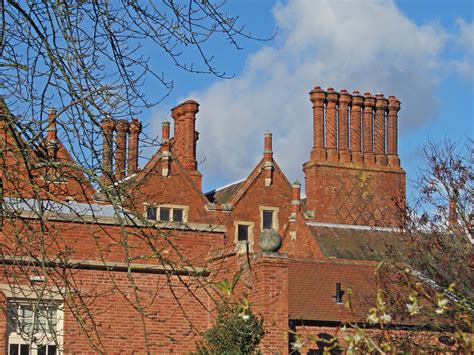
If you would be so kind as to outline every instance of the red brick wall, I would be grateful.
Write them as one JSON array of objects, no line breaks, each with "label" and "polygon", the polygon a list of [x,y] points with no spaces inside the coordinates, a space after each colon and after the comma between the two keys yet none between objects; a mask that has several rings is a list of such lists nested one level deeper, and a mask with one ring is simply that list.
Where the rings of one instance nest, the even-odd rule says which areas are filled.
[{"label": "red brick wall", "polygon": [[276,254],[264,254],[262,255],[257,255],[255,261],[252,266],[255,274],[255,283],[250,298],[251,303],[255,312],[262,315],[264,319],[265,336],[262,340],[260,347],[261,351],[265,354],[288,354],[288,260],[285,256]]},{"label": "red brick wall", "polygon": [[131,184],[129,188],[129,192],[130,198],[127,202],[127,206],[137,211],[137,213],[144,213],[144,203],[160,205],[167,204],[189,206],[188,222],[212,223],[205,209],[207,201],[201,191],[195,187],[187,172],[179,166],[174,160],[171,164],[170,175],[165,177],[161,176],[160,165],[158,164],[148,171],[142,179],[138,179]]},{"label": "red brick wall", "polygon": [[[198,286],[200,282],[192,277],[181,277],[146,274],[133,274],[135,289],[126,273],[114,273],[110,275],[106,272],[90,271],[80,271],[75,276],[76,284],[80,285],[82,296],[88,307],[83,307],[78,297],[68,300],[67,306],[73,309],[77,304],[76,314],[80,314],[85,321],[83,325],[90,331],[89,336],[80,327],[76,317],[68,310],[65,318],[65,350],[70,353],[82,354],[87,353],[95,353],[91,348],[91,342],[99,349],[118,354],[135,352],[140,353],[150,352],[155,354],[186,353],[195,350],[195,342],[200,339],[199,334],[210,326],[211,316],[207,308],[207,298],[204,289]],[[84,312],[92,312],[92,322]],[[144,317],[144,324],[141,317],[141,311]],[[137,298],[141,307],[139,311]]]},{"label": "red brick wall", "polygon": [[400,213],[399,204],[404,207],[405,189],[405,175],[402,170],[378,169],[371,169],[353,166],[343,166],[313,163],[309,162],[305,166],[307,204],[308,210],[314,210],[315,221],[328,223],[399,227],[399,217]]}]

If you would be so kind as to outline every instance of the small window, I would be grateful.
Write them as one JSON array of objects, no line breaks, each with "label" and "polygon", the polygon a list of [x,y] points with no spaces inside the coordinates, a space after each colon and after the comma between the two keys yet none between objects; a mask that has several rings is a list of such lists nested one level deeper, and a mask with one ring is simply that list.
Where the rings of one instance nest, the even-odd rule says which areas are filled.
[{"label": "small window", "polygon": [[273,211],[271,210],[263,210],[263,229],[273,229]]},{"label": "small window", "polygon": [[173,208],[173,221],[176,222],[183,222],[183,209]]},{"label": "small window", "polygon": [[237,241],[244,241],[248,242],[249,232],[249,225],[243,225],[239,224],[237,228],[237,234],[238,232]]},{"label": "small window", "polygon": [[156,206],[145,206],[145,214],[147,219],[152,220],[157,220],[163,222],[178,222],[182,223],[187,222],[187,213],[188,207],[184,206],[162,205],[164,206],[154,205]]},{"label": "small window", "polygon": [[170,221],[170,210],[172,209],[164,207],[160,207],[160,221]]},{"label": "small window", "polygon": [[152,220],[156,220],[157,216],[157,208],[155,207],[147,207],[146,212],[146,218]]}]

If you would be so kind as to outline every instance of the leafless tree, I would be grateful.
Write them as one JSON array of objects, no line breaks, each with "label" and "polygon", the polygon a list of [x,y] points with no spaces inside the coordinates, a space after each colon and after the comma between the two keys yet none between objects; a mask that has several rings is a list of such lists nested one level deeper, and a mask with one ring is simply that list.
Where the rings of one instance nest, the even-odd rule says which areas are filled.
[{"label": "leafless tree", "polygon": [[[59,305],[76,319],[79,331],[86,335],[91,348],[100,352],[108,351],[97,317],[107,312],[107,306],[101,305],[97,300],[119,295],[138,314],[147,351],[151,353],[150,324],[160,319],[151,308],[160,294],[160,288],[167,287],[184,319],[189,319],[181,292],[175,287],[178,283],[205,309],[213,309],[203,300],[216,297],[206,278],[201,277],[207,271],[193,267],[190,257],[141,214],[124,211],[121,186],[101,177],[101,120],[106,117],[113,119],[130,118],[158,103],[172,91],[175,82],[166,74],[171,65],[186,71],[225,78],[232,77],[215,65],[209,47],[218,43],[238,49],[242,39],[256,39],[239,24],[238,17],[226,14],[226,2],[208,0],[104,1],[0,1],[0,112],[2,137],[0,151],[2,162],[2,236],[0,253],[3,263],[2,285],[8,288],[12,299],[34,299],[36,304],[10,303],[5,311],[12,312],[14,320],[8,326],[16,329],[29,347],[48,343],[29,335],[36,334],[37,327],[57,329],[49,323],[58,321],[47,315],[49,310]],[[69,222],[88,225],[88,243],[96,242],[93,264],[75,258],[77,245],[64,237],[72,228]],[[99,269],[114,287],[106,290],[84,290],[78,269]],[[155,266],[163,276],[153,289],[142,290],[136,282],[136,263]],[[60,189],[63,181],[72,181],[83,201],[74,204],[59,197],[68,194]],[[50,147],[44,137],[54,122],[61,134],[60,143]],[[100,190],[102,201],[108,203],[112,210],[106,213],[92,201],[89,191]],[[98,223],[98,219],[111,217],[120,222],[117,228]],[[144,96],[144,85],[158,87],[155,98]],[[61,335],[50,331],[50,344],[60,345],[58,339]],[[63,145],[71,156],[54,159]],[[158,146],[154,139],[148,137],[143,143]],[[122,270],[126,279],[116,277],[116,270]],[[24,332],[18,330],[20,325],[27,328]],[[197,330],[190,320],[192,332]],[[170,339],[175,335],[161,334]],[[48,121],[48,113],[55,118]],[[60,218],[69,215],[69,221]]]}]

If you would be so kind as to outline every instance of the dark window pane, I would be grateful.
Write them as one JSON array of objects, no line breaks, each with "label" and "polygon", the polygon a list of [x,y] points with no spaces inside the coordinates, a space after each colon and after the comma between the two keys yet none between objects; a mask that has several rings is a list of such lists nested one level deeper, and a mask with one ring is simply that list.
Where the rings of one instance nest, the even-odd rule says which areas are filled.
[{"label": "dark window pane", "polygon": [[54,345],[48,345],[48,355],[56,355],[56,346]]},{"label": "dark window pane", "polygon": [[29,355],[29,345],[23,344],[21,345],[20,346],[20,355]]},{"label": "dark window pane", "polygon": [[170,219],[170,208],[166,208],[162,207],[160,209],[160,221],[169,221]]},{"label": "dark window pane", "polygon": [[264,210],[263,213],[263,229],[272,229],[273,227],[273,211],[268,210]]},{"label": "dark window pane", "polygon": [[46,355],[46,347],[44,344],[43,346],[39,346],[38,349],[38,355]]},{"label": "dark window pane", "polygon": [[9,350],[9,354],[12,355],[19,355],[18,350],[19,345],[15,344],[10,344]]},{"label": "dark window pane", "polygon": [[249,226],[247,225],[238,225],[238,241],[248,241],[248,234]]},{"label": "dark window pane", "polygon": [[183,222],[183,211],[182,209],[178,209],[174,208],[173,211],[173,221],[178,222]]},{"label": "dark window pane", "polygon": [[156,220],[157,215],[156,215],[157,210],[156,207],[147,207],[147,219]]}]

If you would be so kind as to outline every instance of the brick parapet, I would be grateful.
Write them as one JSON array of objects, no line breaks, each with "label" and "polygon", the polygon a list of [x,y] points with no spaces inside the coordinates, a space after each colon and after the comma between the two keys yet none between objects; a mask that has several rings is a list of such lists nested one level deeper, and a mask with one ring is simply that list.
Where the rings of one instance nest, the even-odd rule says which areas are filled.
[{"label": "brick parapet", "polygon": [[271,253],[259,253],[254,256],[252,266],[257,282],[255,282],[250,297],[255,312],[261,314],[265,321],[265,335],[259,347],[263,353],[280,354],[288,354],[288,258],[285,254]]}]

